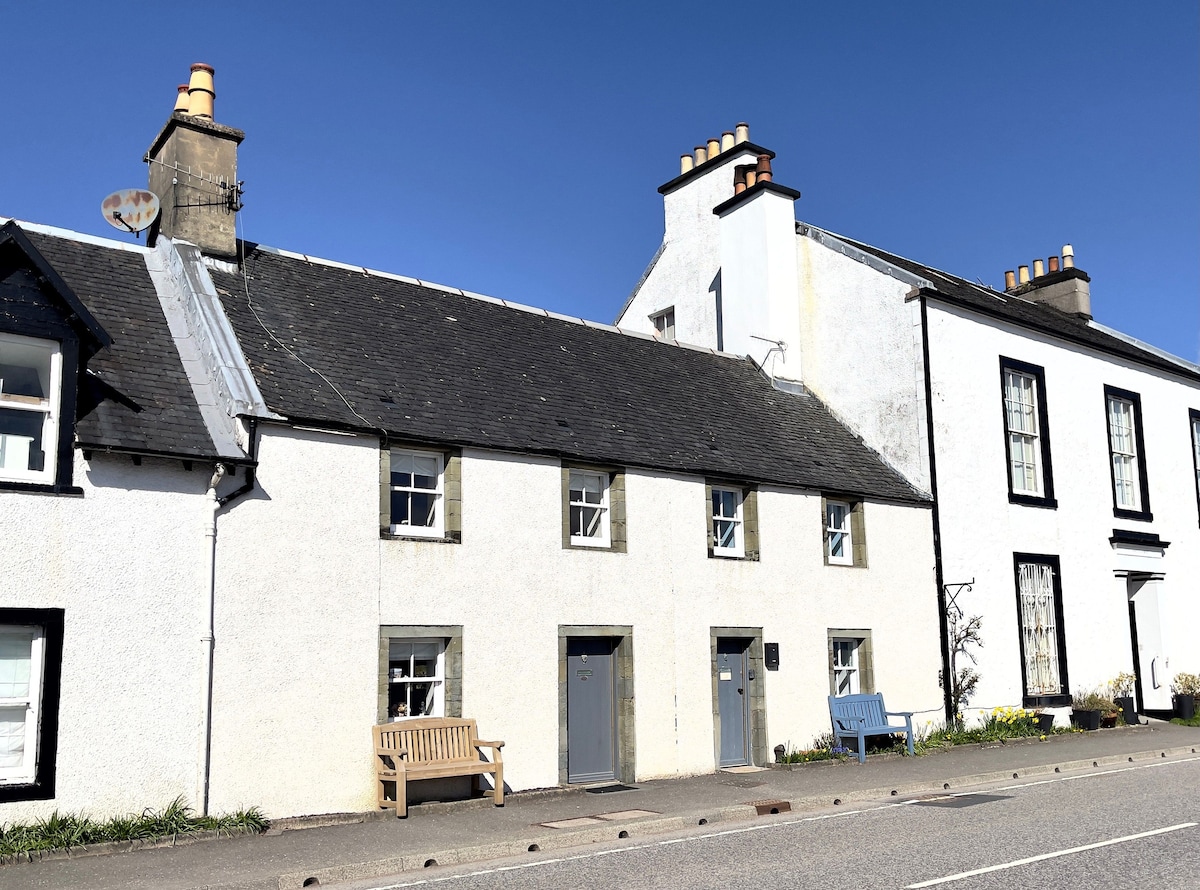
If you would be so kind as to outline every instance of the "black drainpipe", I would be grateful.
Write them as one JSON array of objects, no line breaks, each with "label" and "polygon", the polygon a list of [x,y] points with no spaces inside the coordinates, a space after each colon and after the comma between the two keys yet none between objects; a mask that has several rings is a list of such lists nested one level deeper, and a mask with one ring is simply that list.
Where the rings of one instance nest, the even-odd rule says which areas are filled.
[{"label": "black drainpipe", "polygon": [[937,479],[934,423],[926,294],[923,289],[919,294],[922,339],[924,390],[926,404],[930,483],[930,489],[933,500],[932,517],[935,569],[942,666],[944,713],[948,725],[955,718],[953,705],[949,631],[946,619],[947,607],[945,592]]}]

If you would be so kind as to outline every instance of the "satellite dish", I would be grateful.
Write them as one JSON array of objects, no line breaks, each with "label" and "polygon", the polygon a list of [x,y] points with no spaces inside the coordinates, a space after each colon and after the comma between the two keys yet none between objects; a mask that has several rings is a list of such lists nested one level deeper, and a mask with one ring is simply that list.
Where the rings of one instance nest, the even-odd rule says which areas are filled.
[{"label": "satellite dish", "polygon": [[101,211],[104,218],[110,225],[122,231],[139,233],[150,226],[160,213],[160,200],[154,193],[144,189],[123,189],[107,196],[102,202]]}]

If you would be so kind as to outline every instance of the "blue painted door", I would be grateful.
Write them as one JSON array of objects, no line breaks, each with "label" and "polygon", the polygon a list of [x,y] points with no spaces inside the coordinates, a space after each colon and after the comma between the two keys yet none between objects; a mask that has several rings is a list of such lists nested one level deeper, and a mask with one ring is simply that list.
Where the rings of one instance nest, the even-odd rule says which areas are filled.
[{"label": "blue painted door", "polygon": [[567,643],[567,690],[568,782],[585,783],[616,780],[617,775],[617,759],[614,658],[615,640],[611,638],[568,638]]},{"label": "blue painted door", "polygon": [[747,685],[749,640],[718,638],[715,668],[716,676],[720,748],[718,762],[719,767],[750,765],[749,720],[749,698]]}]

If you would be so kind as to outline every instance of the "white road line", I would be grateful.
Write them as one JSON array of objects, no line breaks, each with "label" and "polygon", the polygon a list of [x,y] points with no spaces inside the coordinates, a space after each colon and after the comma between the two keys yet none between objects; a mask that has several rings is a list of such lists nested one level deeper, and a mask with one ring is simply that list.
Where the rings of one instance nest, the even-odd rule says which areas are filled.
[{"label": "white road line", "polygon": [[[876,812],[915,804],[920,801],[911,799],[862,809],[837,812],[786,820],[773,820],[769,822],[697,835],[632,845],[606,850],[490,868],[472,872],[374,887],[372,890],[396,890],[500,873],[588,859],[628,852],[791,826]],[[1200,761],[1200,757],[1190,757],[1177,760],[1159,761],[1072,776],[1065,776],[989,789],[993,791],[1012,790],[1191,762]],[[1187,823],[1149,833],[1100,843],[1092,846],[1103,846],[1144,836],[1196,825],[1198,823]],[[989,868],[984,871],[1000,869],[1091,848],[1083,847],[1073,851],[1067,851]],[[969,872],[928,883],[909,885],[913,888],[930,886],[983,872]],[[946,792],[945,798],[978,795],[979,791]]]},{"label": "white road line", "polygon": [[1187,828],[1196,827],[1198,823],[1189,822],[1135,834],[1022,859],[1011,862],[968,871],[945,877],[908,885],[904,890],[915,890],[961,880],[969,877],[999,871],[1037,862],[1088,851],[1112,845],[1163,834]]}]

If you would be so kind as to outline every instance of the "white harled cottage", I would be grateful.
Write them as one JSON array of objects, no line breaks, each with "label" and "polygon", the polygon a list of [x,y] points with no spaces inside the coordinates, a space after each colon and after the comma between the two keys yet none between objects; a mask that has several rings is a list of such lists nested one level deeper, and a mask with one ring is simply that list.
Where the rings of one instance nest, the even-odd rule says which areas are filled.
[{"label": "white harled cottage", "polygon": [[[179,795],[204,812],[258,804],[270,816],[372,809],[375,798],[371,725],[423,715],[474,716],[484,737],[504,740],[505,779],[512,789],[683,775],[769,760],[776,744],[803,746],[828,729],[828,693],[882,690],[892,708],[938,711],[938,621],[931,499],[843,426],[816,395],[729,351],[690,347],[408,278],[236,241],[231,220],[237,206],[196,197],[237,181],[236,148],[242,136],[186,97],[150,148],[151,184],[167,210],[143,247],[10,220],[0,227],[0,724],[0,822],[34,819],[56,809],[100,816],[161,804]],[[212,100],[201,73],[195,101]]]},{"label": "white harled cottage", "polygon": [[[1005,290],[995,290],[794,219],[796,192],[773,181],[772,152],[749,141],[745,124],[682,162],[680,175],[663,185],[666,235],[616,323],[624,328],[755,357],[774,376],[812,393],[916,487],[932,495],[941,609],[946,616],[981,617],[984,647],[976,652],[981,679],[974,704],[1065,707],[1073,690],[1101,686],[1122,671],[1136,671],[1138,709],[1161,716],[1171,708],[1169,682],[1176,673],[1200,670],[1200,655],[1189,630],[1200,618],[1200,368],[1108,328],[1091,318],[1089,277],[1075,266],[1071,250],[1007,277]],[[844,527],[843,513],[827,508],[827,527]]]}]

